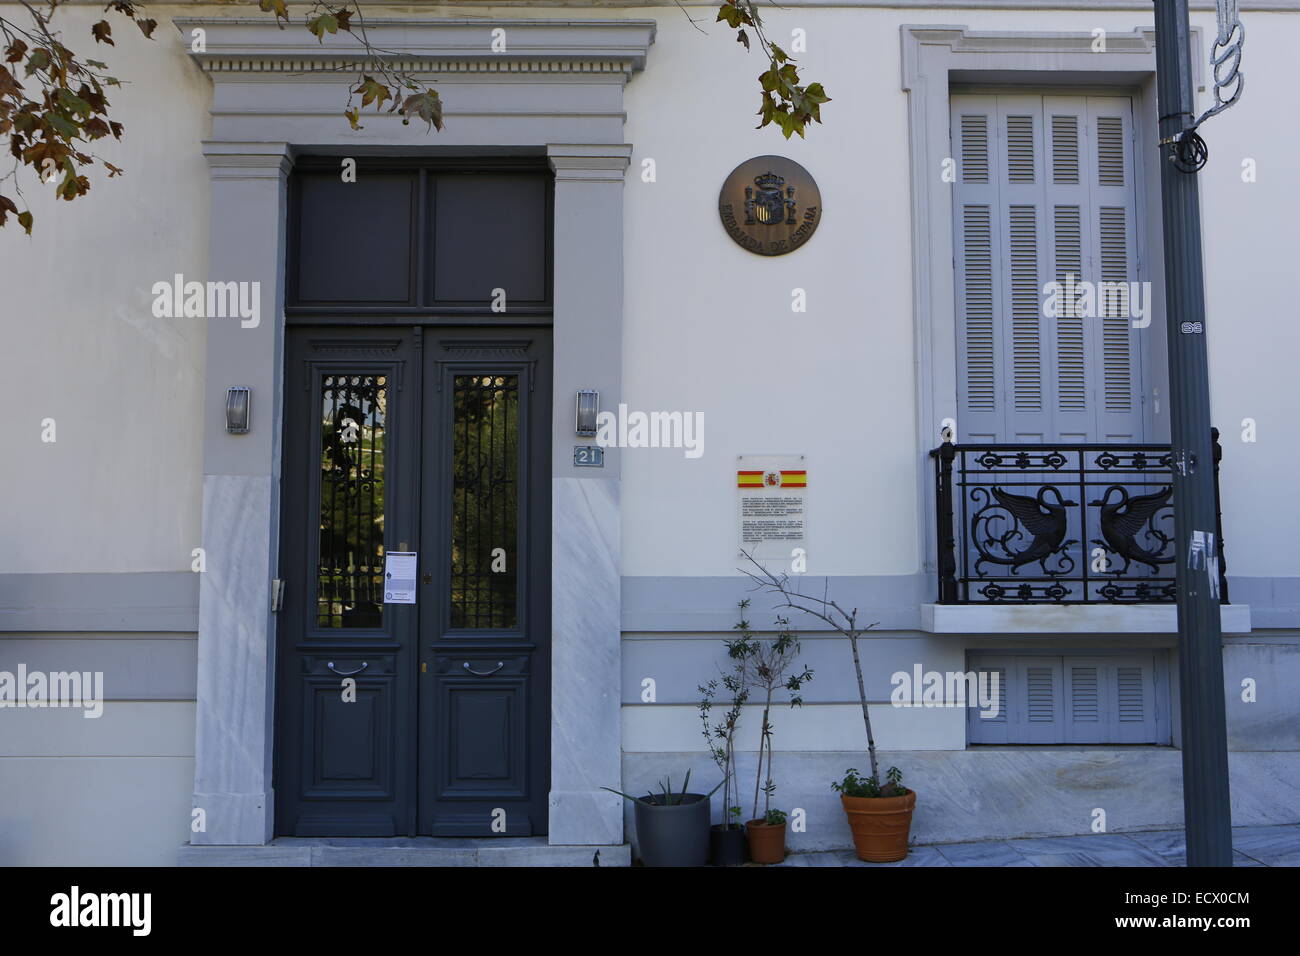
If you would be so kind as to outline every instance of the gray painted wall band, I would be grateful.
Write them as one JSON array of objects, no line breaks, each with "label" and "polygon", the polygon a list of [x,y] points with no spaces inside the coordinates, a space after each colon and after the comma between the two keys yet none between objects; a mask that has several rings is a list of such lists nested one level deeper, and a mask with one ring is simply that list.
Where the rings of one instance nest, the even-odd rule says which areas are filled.
[{"label": "gray painted wall band", "polygon": [[107,701],[191,701],[196,699],[197,643],[195,635],[177,635],[150,637],[88,637],[81,635],[46,635],[39,637],[0,637],[0,671],[16,672],[19,663],[25,665],[27,672],[103,672],[103,695]]},{"label": "gray painted wall band", "polygon": [[197,632],[199,573],[172,572],[4,574],[0,576],[0,632]]},{"label": "gray painted wall band", "polygon": [[[703,577],[635,576],[622,578],[622,616],[624,632],[729,632],[738,619],[736,605],[742,598],[751,598],[748,619],[756,629],[769,628],[777,611],[773,598],[751,590],[751,582],[738,575]],[[830,597],[845,608],[858,607],[862,623],[880,622],[881,630],[919,630],[919,604],[935,602],[935,581],[927,574],[904,575],[806,577],[800,586],[803,594],[820,595],[828,580]],[[1254,629],[1300,628],[1300,577],[1229,577],[1229,590],[1234,603],[1250,605]],[[786,609],[785,613],[802,631],[825,631],[827,626]]]},{"label": "gray painted wall band", "polygon": [[[754,628],[769,628],[777,611],[773,598],[752,590],[753,583],[738,574],[734,576],[686,577],[625,576],[622,580],[622,615],[624,631],[730,631],[738,619],[737,602],[748,597],[752,601],[747,615]],[[863,624],[879,621],[881,629],[916,629],[920,627],[919,605],[935,599],[935,588],[926,574],[854,576],[806,576],[798,583],[803,594],[820,595],[828,584],[830,597],[844,608],[859,607]],[[810,620],[796,622],[795,617],[806,617],[787,610],[785,614],[803,630],[825,630],[827,625]]]},{"label": "gray painted wall band", "polygon": [[[132,573],[65,573],[0,575],[0,633],[196,633],[199,575],[189,572],[136,572]],[[684,577],[635,576],[622,578],[622,629],[626,632],[730,632],[737,619],[736,602],[750,598],[749,620],[757,628],[770,627],[776,611],[772,598],[750,591],[750,582],[738,576]],[[927,574],[829,577],[830,596],[845,607],[859,607],[864,624],[878,620],[882,630],[918,630],[920,604],[934,601],[934,584]],[[1228,577],[1233,602],[1250,606],[1254,630],[1300,628],[1300,577]],[[801,586],[805,594],[820,594],[826,577],[807,577]],[[801,631],[826,630],[813,620],[794,621]]]}]

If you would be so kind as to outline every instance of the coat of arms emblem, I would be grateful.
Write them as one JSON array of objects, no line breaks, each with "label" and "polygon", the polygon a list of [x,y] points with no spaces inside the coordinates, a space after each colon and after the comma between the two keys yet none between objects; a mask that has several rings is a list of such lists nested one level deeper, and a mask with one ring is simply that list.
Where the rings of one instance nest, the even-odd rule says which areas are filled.
[{"label": "coat of arms emblem", "polygon": [[796,218],[795,187],[785,185],[785,178],[769,171],[754,178],[755,187],[745,187],[746,225],[761,224],[770,225],[795,224]]}]

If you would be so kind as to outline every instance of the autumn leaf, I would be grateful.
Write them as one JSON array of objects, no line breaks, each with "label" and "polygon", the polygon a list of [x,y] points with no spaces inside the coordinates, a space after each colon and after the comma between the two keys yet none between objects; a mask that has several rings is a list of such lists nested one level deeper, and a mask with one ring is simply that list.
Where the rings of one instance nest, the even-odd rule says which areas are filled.
[{"label": "autumn leaf", "polygon": [[50,56],[49,51],[43,48],[39,48],[34,51],[28,59],[26,66],[26,75],[31,75],[48,67],[50,62]]},{"label": "autumn leaf", "polygon": [[96,42],[105,43],[109,45],[116,45],[111,37],[111,26],[106,20],[102,20],[92,25],[91,29],[92,35]]},{"label": "autumn leaf", "polygon": [[281,20],[289,23],[289,16],[285,0],[259,0],[259,9],[265,12],[274,12],[277,25],[279,25]]},{"label": "autumn leaf", "polygon": [[18,222],[24,229],[27,235],[30,236],[32,231],[33,217],[30,211],[25,211],[18,214]]},{"label": "autumn leaf", "polygon": [[157,20],[150,18],[146,19],[139,19],[135,21],[138,27],[144,36],[151,39],[154,31],[157,25]]},{"label": "autumn leaf", "polygon": [[318,42],[323,43],[323,37],[326,32],[333,34],[337,33],[339,24],[337,19],[334,15],[327,12],[307,22],[307,30],[318,38]]},{"label": "autumn leaf", "polygon": [[103,120],[98,117],[92,117],[85,122],[83,126],[84,131],[90,139],[94,140],[105,136],[110,133],[110,128]]},{"label": "autumn leaf", "polygon": [[358,130],[363,128],[359,123],[359,110],[356,108],[352,108],[344,111],[344,115],[348,120],[353,130]]},{"label": "autumn leaf", "polygon": [[363,75],[359,86],[350,92],[362,94],[362,108],[373,102],[378,106],[382,106],[383,102],[391,97],[390,89],[385,85],[378,82],[368,75]]},{"label": "autumn leaf", "polygon": [[103,161],[103,164],[109,172],[109,178],[112,178],[123,173],[122,169],[107,161]]},{"label": "autumn leaf", "polygon": [[407,97],[402,106],[403,124],[407,125],[412,114],[425,121],[429,127],[443,130],[442,107],[439,95],[434,90],[427,90]]},{"label": "autumn leaf", "polygon": [[9,211],[18,215],[18,209],[15,203],[7,197],[0,195],[0,225],[4,224],[7,218]]},{"label": "autumn leaf", "polygon": [[20,39],[16,39],[6,48],[5,55],[5,61],[11,63],[18,62],[23,56],[28,48],[27,44]]}]

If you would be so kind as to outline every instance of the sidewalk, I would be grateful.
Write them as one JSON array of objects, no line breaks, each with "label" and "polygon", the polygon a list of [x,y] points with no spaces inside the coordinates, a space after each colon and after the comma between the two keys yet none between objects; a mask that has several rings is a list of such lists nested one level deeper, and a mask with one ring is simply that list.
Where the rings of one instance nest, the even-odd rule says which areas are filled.
[{"label": "sidewalk", "polygon": [[[950,866],[983,867],[1065,866],[1174,867],[1185,866],[1184,831],[1174,830],[1109,834],[913,846],[906,860],[878,865],[858,860],[852,850],[792,853],[781,866],[943,867]],[[1234,866],[1300,866],[1300,824],[1276,826],[1239,827],[1233,829]]]}]

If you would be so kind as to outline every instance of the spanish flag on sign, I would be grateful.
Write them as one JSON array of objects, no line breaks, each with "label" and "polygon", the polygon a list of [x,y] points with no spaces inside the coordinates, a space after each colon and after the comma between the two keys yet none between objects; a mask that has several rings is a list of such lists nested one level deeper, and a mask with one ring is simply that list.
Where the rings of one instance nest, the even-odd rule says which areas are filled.
[{"label": "spanish flag on sign", "polygon": [[803,470],[764,471],[760,470],[745,470],[737,472],[738,488],[783,487],[807,487],[807,472]]}]

